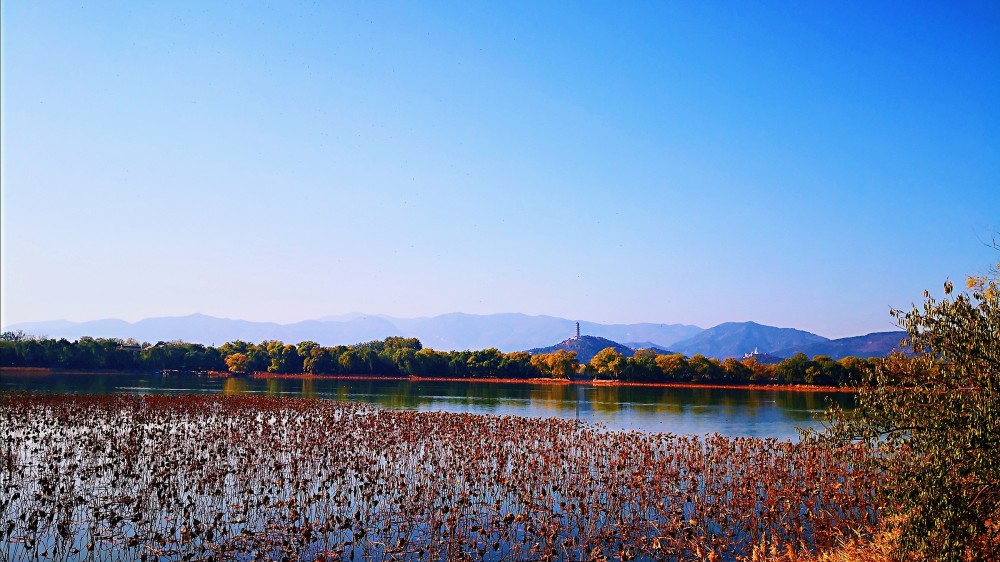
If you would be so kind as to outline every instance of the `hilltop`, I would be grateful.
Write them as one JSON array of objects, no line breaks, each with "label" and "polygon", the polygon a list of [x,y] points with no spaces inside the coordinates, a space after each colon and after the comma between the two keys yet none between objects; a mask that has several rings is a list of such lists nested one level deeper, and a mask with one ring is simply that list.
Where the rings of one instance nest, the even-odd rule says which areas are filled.
[{"label": "hilltop", "polygon": [[528,350],[528,353],[534,354],[552,353],[559,350],[563,350],[576,352],[578,360],[582,363],[589,362],[597,353],[606,348],[611,347],[613,348],[624,356],[629,357],[633,356],[635,350],[616,342],[600,337],[587,335],[583,335],[578,337],[572,337],[552,346],[532,349]]}]

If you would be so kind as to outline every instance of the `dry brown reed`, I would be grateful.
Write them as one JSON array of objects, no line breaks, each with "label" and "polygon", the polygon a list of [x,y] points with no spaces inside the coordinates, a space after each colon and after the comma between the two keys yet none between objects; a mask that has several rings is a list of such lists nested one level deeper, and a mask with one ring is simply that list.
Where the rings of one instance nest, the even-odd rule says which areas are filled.
[{"label": "dry brown reed", "polygon": [[[898,527],[889,526],[882,522],[877,529],[871,530],[866,534],[858,532],[855,536],[845,538],[840,544],[828,550],[816,552],[801,549],[797,550],[789,544],[782,545],[764,538],[752,550],[747,562],[896,562],[905,558],[899,548],[898,541],[900,533]],[[914,562],[922,560],[909,555],[904,559]]]},{"label": "dry brown reed", "polygon": [[260,397],[154,396],[41,396],[0,394],[0,512],[0,556],[7,560],[207,560],[211,559],[356,560],[688,560],[733,560],[751,557],[761,544],[793,545],[793,552],[813,553],[833,550],[877,522],[880,510],[871,491],[875,475],[862,472],[864,450],[852,447],[833,449],[768,439],[680,436],[612,431],[568,420],[384,410],[365,404]]}]

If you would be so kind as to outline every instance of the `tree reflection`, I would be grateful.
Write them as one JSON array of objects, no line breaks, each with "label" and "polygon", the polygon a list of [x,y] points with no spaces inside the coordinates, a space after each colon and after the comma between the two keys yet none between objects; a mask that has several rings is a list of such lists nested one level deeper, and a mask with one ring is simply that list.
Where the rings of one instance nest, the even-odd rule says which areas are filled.
[{"label": "tree reflection", "polygon": [[615,413],[621,411],[621,405],[619,395],[622,387],[614,386],[594,386],[591,390],[590,399],[592,410],[604,413]]},{"label": "tree reflection", "polygon": [[316,394],[314,380],[311,378],[303,378],[301,388],[301,396],[307,398],[315,398]]},{"label": "tree reflection", "polygon": [[409,381],[390,382],[378,381],[378,385],[370,385],[367,390],[373,402],[391,409],[417,409],[421,406],[431,404],[434,400],[422,392],[420,388]]},{"label": "tree reflection", "polygon": [[533,406],[538,406],[555,410],[571,410],[577,408],[578,403],[577,392],[571,392],[570,385],[536,385],[531,388],[529,392],[529,398]]},{"label": "tree reflection", "polygon": [[248,390],[248,384],[247,380],[241,377],[226,377],[223,383],[222,394],[228,396],[238,395],[246,393]]},{"label": "tree reflection", "polygon": [[275,378],[267,378],[266,381],[266,393],[273,396],[280,395],[283,390],[283,384],[281,379]]}]

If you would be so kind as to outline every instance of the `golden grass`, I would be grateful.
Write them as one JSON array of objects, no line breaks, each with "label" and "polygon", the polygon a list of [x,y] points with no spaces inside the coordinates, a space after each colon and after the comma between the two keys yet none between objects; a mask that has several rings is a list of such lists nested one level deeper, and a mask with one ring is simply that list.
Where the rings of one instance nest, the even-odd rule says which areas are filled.
[{"label": "golden grass", "polygon": [[[863,536],[856,532],[854,536],[847,537],[838,545],[831,549],[819,552],[811,552],[807,549],[796,549],[790,544],[781,545],[765,539],[758,543],[746,559],[747,562],[897,562],[902,559],[898,546],[899,531],[897,526],[881,525],[872,536]],[[908,556],[907,560],[918,560]]]},{"label": "golden grass", "polygon": [[[895,517],[882,523],[867,536],[856,533],[833,548],[818,552],[811,552],[806,549],[795,549],[789,544],[782,545],[766,540],[760,541],[745,560],[747,562],[897,562],[903,560],[910,562],[924,562],[932,559],[912,553],[903,553],[898,546],[904,517]],[[1000,522],[987,522],[987,533],[967,546],[964,558],[968,560],[996,559],[1000,551]]]}]

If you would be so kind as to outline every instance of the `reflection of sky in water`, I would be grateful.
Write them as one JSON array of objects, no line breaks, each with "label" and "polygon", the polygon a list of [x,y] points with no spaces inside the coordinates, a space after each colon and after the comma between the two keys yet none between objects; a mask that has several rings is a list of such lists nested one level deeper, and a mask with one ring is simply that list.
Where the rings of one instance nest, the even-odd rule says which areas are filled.
[{"label": "reflection of sky in water", "polygon": [[[826,395],[820,393],[680,388],[561,385],[392,380],[321,380],[214,378],[180,375],[137,374],[49,375],[5,371],[0,374],[0,389],[71,393],[128,393],[187,394],[196,393],[247,394],[334,399],[375,403],[386,408],[576,419],[602,425],[612,430],[635,430],[691,434],[718,433],[730,436],[752,436],[796,439],[796,427],[820,427],[812,416],[826,407]],[[853,396],[835,393],[831,397],[847,408],[853,403]]]}]

